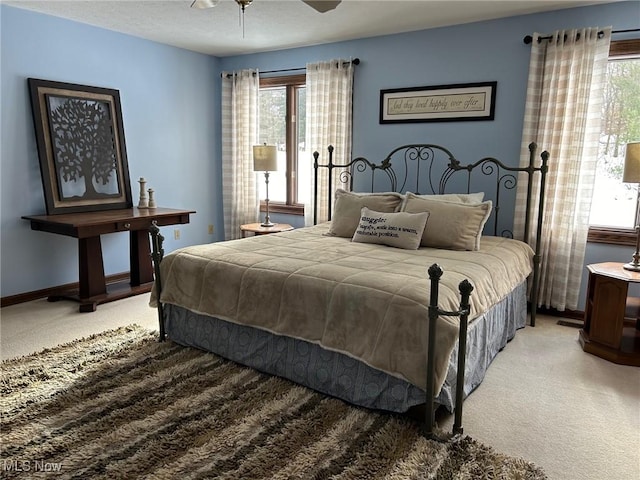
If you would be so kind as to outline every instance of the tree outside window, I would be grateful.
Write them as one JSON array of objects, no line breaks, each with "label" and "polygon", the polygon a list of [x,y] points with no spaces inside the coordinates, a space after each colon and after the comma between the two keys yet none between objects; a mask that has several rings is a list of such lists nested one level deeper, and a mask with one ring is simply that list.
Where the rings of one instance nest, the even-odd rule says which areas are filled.
[{"label": "tree outside window", "polygon": [[633,230],[637,222],[638,186],[622,182],[625,147],[628,142],[640,140],[640,40],[612,42],[607,74],[607,83],[604,97],[598,161],[590,219],[589,241],[612,243],[633,244],[635,237]]}]

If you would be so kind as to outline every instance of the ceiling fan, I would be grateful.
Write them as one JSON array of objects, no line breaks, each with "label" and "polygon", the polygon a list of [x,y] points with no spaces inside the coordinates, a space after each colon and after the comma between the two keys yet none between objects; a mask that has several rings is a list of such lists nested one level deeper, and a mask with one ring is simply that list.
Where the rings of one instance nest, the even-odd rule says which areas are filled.
[{"label": "ceiling fan", "polygon": [[[300,0],[322,14],[323,13],[335,9],[341,2],[341,0]],[[208,8],[215,7],[221,0],[194,0],[191,5],[192,8]],[[245,8],[253,2],[253,0],[235,0],[244,13]]]}]

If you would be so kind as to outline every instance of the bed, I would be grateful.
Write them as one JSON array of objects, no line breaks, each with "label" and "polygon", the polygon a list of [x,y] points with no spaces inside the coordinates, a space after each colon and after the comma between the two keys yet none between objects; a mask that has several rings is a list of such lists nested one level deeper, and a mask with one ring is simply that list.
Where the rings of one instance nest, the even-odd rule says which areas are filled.
[{"label": "bed", "polygon": [[[313,155],[316,180],[323,172],[331,180],[347,182],[348,188],[338,190],[327,206],[330,221],[291,231],[183,248],[164,256],[159,229],[152,229],[153,255],[156,277],[151,303],[159,309],[161,341],[167,336],[174,342],[211,351],[231,360],[282,377],[361,406],[403,413],[418,405],[426,405],[425,432],[432,437],[434,429],[434,409],[439,405],[455,412],[454,433],[461,433],[462,400],[480,383],[492,359],[527,321],[527,289],[530,284],[534,306],[539,254],[527,244],[514,239],[500,218],[501,201],[522,177],[528,184],[525,239],[530,225],[540,234],[542,196],[548,153],[543,152],[540,166],[535,167],[535,144],[530,145],[530,167],[510,168],[492,157],[463,166],[448,149],[431,143],[398,146],[378,164],[359,157],[345,165],[334,165],[332,147],[328,148],[328,162],[320,164],[318,152]],[[368,173],[368,193],[353,193],[359,174]],[[486,182],[477,184],[473,174],[479,172]],[[531,325],[535,325],[535,308],[531,308]],[[541,191],[537,203],[530,192]],[[449,193],[452,184],[463,193]]]}]

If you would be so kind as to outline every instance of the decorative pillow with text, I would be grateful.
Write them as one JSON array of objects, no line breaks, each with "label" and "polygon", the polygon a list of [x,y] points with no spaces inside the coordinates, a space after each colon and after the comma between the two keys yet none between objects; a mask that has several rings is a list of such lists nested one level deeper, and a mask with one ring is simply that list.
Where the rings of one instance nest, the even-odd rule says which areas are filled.
[{"label": "decorative pillow with text", "polygon": [[425,212],[415,214],[402,212],[392,213],[387,213],[374,211],[364,206],[361,210],[361,216],[356,230],[352,238],[352,242],[381,244],[404,249],[415,250],[419,248],[424,230],[430,214]]}]

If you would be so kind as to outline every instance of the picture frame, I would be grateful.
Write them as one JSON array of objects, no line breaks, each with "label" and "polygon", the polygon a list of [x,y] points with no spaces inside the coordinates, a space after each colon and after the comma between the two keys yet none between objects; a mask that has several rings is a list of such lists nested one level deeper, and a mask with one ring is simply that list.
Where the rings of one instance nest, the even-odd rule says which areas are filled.
[{"label": "picture frame", "polygon": [[379,120],[380,124],[394,123],[440,122],[455,121],[481,121],[494,120],[497,81],[460,84],[437,85],[418,87],[388,89],[380,91],[380,109]]},{"label": "picture frame", "polygon": [[132,208],[132,200],[119,90],[38,79],[28,78],[30,95],[47,215]]}]

